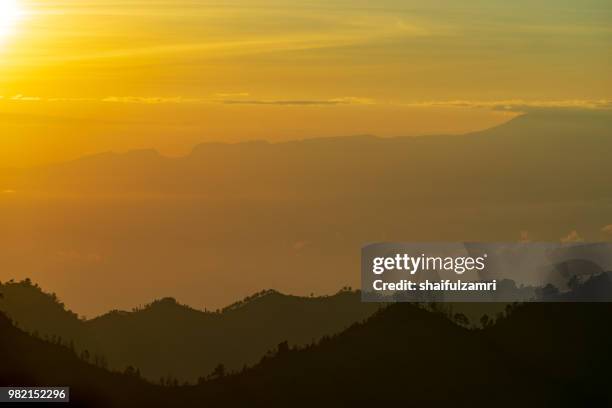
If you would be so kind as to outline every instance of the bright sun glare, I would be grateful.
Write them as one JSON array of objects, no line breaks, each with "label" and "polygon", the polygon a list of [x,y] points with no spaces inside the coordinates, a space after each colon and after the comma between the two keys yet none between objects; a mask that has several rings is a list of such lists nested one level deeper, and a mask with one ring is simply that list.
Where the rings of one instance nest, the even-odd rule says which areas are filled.
[{"label": "bright sun glare", "polygon": [[15,24],[20,18],[23,15],[23,11],[20,5],[18,0],[0,0],[0,40],[1,40],[10,33],[13,28]]}]

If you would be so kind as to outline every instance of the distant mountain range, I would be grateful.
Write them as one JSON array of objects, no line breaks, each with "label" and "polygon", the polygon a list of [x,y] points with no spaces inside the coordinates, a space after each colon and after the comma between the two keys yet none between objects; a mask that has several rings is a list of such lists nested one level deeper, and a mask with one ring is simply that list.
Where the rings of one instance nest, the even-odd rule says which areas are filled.
[{"label": "distant mountain range", "polygon": [[276,198],[313,197],[320,198],[417,200],[421,203],[450,199],[454,202],[520,202],[566,200],[571,197],[592,198],[610,198],[609,184],[612,165],[602,152],[612,148],[612,111],[578,111],[568,110],[535,112],[518,117],[500,126],[480,132],[456,136],[399,137],[386,139],[369,136],[312,139],[272,144],[264,141],[232,144],[208,143],[197,146],[189,156],[175,158],[163,157],[153,150],[132,151],[124,154],[103,153],[60,164],[3,173],[0,183],[17,191],[55,191],[98,194],[201,194],[215,198],[234,197],[270,199]]}]

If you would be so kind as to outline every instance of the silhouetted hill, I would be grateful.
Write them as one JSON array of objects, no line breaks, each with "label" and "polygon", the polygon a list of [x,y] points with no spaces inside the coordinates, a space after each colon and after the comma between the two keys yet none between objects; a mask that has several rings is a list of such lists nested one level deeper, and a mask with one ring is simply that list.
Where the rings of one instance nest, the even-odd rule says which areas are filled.
[{"label": "silhouetted hill", "polygon": [[505,316],[483,330],[470,330],[457,326],[441,314],[427,311],[409,304],[396,304],[382,310],[363,323],[356,324],[342,333],[300,350],[294,350],[282,344],[257,365],[239,374],[212,378],[199,386],[163,388],[144,384],[133,376],[110,374],[79,361],[66,349],[28,337],[0,319],[0,359],[8,363],[0,366],[0,382],[38,384],[67,384],[72,386],[74,399],[103,398],[103,406],[122,406],[129,399],[131,406],[268,406],[340,406],[390,403],[395,405],[536,407],[549,406],[610,406],[608,373],[612,358],[608,350],[612,344],[610,333],[612,310],[609,304],[547,304],[517,305],[509,309]]},{"label": "silhouetted hill", "polygon": [[222,363],[229,369],[238,369],[256,362],[267,351],[283,340],[287,340],[292,344],[303,345],[326,335],[335,333],[368,316],[379,306],[360,303],[358,295],[353,293],[343,293],[327,298],[299,298],[272,292],[249,301],[245,305],[218,313],[205,313],[188,308],[168,299],[156,302],[140,310],[130,313],[114,313],[86,322],[87,330],[94,336],[112,366],[131,364],[140,368],[145,377],[156,379],[168,374],[192,381],[203,375],[210,373],[217,364]]},{"label": "silhouetted hill", "polygon": [[[338,336],[323,341],[317,345],[298,351],[279,351],[276,357],[267,359],[252,370],[238,377],[228,379],[225,384],[204,384],[211,388],[218,386],[238,390],[266,401],[268,397],[259,390],[278,389],[276,398],[286,402],[293,399],[301,406],[332,406],[350,403],[356,405],[409,402],[416,405],[438,405],[452,401],[456,404],[462,401],[472,400],[475,404],[492,398],[495,392],[490,385],[490,370],[503,359],[475,332],[459,327],[442,315],[432,313],[407,304],[399,304],[386,308],[363,324],[357,324]],[[500,371],[498,380],[503,384],[512,377],[512,370]]]},{"label": "silhouetted hill", "polygon": [[555,405],[572,406],[611,406],[612,396],[609,391],[610,387],[609,374],[612,363],[612,355],[609,351],[612,346],[612,303],[545,303],[543,304],[526,304],[515,308],[508,318],[503,319],[487,329],[485,334],[497,349],[502,350],[511,359],[520,365],[523,373],[529,373],[537,387],[549,391]]},{"label": "silhouetted hill", "polygon": [[76,314],[66,309],[55,294],[46,293],[37,285],[28,280],[18,282],[0,282],[0,311],[7,313],[14,322],[21,328],[32,333],[37,332],[42,336],[67,336],[66,341],[70,338],[81,338],[83,334],[82,322]]},{"label": "silhouetted hill", "polygon": [[138,397],[137,406],[147,406],[147,401],[154,402],[156,397],[150,393],[155,387],[135,377],[110,372],[85,362],[68,348],[35,338],[15,328],[6,316],[0,312],[0,386],[71,386],[71,406],[93,407],[132,406],[134,396]]},{"label": "silhouetted hill", "polygon": [[0,310],[5,312],[25,330],[54,339],[60,337],[66,342],[73,341],[78,351],[87,350],[93,356],[105,357],[109,367],[122,370],[129,365],[138,367],[144,377],[154,381],[169,375],[194,382],[201,376],[209,374],[217,364],[223,363],[228,369],[238,369],[255,363],[268,351],[283,340],[293,345],[303,345],[314,342],[323,336],[336,333],[372,314],[380,306],[360,302],[359,294],[352,292],[341,292],[334,296],[318,298],[305,298],[283,295],[274,291],[265,291],[218,312],[203,312],[180,304],[171,298],[162,299],[130,312],[114,311],[90,320],[80,320],[71,312],[66,310],[53,295],[46,294],[29,282],[0,284],[0,291],[4,296],[0,301]]}]

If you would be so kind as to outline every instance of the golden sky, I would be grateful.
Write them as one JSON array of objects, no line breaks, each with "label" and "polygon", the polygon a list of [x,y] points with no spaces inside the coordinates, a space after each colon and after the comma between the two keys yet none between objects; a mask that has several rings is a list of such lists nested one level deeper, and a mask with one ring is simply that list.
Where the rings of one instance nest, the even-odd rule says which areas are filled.
[{"label": "golden sky", "polygon": [[607,0],[520,0],[425,1],[405,0],[238,0],[234,1],[178,0],[0,0],[0,167],[29,165],[68,159],[94,152],[154,147],[167,154],[182,154],[201,141],[280,140],[311,137],[368,134],[389,136],[464,132],[489,127],[506,120],[517,112],[543,107],[609,107],[612,88],[612,4]]}]

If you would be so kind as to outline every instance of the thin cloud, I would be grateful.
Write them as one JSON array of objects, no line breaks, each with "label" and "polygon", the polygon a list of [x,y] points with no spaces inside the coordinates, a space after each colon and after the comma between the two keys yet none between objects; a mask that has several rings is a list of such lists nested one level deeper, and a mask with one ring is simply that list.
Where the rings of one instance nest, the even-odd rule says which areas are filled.
[{"label": "thin cloud", "polygon": [[521,231],[520,234],[519,242],[523,243],[527,243],[532,241],[531,235],[529,231],[523,230],[525,231]]},{"label": "thin cloud", "polygon": [[[304,106],[324,106],[347,105],[369,105],[377,103],[373,100],[368,98],[358,97],[342,97],[327,99],[307,99],[285,100],[247,99],[239,99],[242,97],[248,97],[249,93],[240,93],[236,94],[216,94],[214,98],[193,98],[178,96],[167,97],[155,96],[151,97],[137,96],[111,96],[100,98],[65,98],[25,97],[20,95],[6,98],[0,96],[0,100],[28,102],[91,102],[114,103],[137,104],[153,105],[160,104],[205,104],[250,105]],[[221,95],[232,96],[236,99],[219,99]]]},{"label": "thin cloud", "polygon": [[347,97],[339,98],[323,100],[242,100],[238,99],[238,100],[233,99],[220,101],[224,104],[233,105],[266,105],[289,106],[325,106],[348,105],[370,105],[376,103],[372,100],[367,98]]},{"label": "thin cloud", "polygon": [[409,102],[393,101],[379,101],[365,97],[348,96],[326,99],[262,99],[250,98],[251,94],[247,92],[238,92],[234,93],[217,93],[210,97],[156,96],[109,96],[100,98],[68,97],[56,97],[50,98],[26,95],[0,96],[0,101],[13,102],[93,102],[116,103],[145,104],[201,104],[252,105],[303,106],[369,105],[384,105],[411,108],[446,108],[469,109],[486,109],[500,111],[527,113],[531,111],[557,109],[574,109],[607,110],[612,109],[612,100],[608,99],[591,100],[587,99],[555,100],[522,100],[518,99],[485,101],[473,100],[438,100]]},{"label": "thin cloud", "polygon": [[494,110],[498,110],[518,112],[524,112],[536,109],[558,109],[562,108],[585,109],[612,109],[612,100],[607,99],[595,100],[584,100],[580,99],[562,100],[527,100],[513,99],[511,100],[479,101],[475,100],[455,100],[414,102],[402,104],[403,106],[414,107],[440,107],[463,108],[484,108]]},{"label": "thin cloud", "polygon": [[118,96],[112,96],[101,99],[101,102],[116,103],[150,104],[170,104],[193,103],[201,103],[206,101],[205,99],[195,98],[171,97],[149,97],[127,96],[120,97]]},{"label": "thin cloud", "polygon": [[216,93],[215,96],[219,98],[234,98],[249,97],[251,93],[245,92],[231,92],[227,93]]},{"label": "thin cloud", "polygon": [[583,242],[584,240],[575,229],[568,234],[568,235],[561,238],[561,242],[564,243],[568,243]]},{"label": "thin cloud", "polygon": [[[6,99],[9,99],[13,101],[29,101],[29,102],[42,100],[42,98],[41,97],[33,96],[27,96],[19,94]],[[4,97],[0,96],[0,100],[5,98]]]}]

